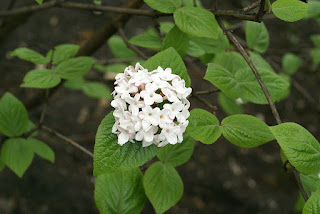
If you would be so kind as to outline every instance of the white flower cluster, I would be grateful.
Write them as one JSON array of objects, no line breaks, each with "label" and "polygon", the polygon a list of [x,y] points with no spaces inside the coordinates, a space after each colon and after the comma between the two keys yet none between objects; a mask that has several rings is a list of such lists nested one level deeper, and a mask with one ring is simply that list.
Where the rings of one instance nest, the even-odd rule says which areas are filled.
[{"label": "white flower cluster", "polygon": [[170,144],[182,143],[183,139],[183,135],[189,122],[187,119],[190,115],[189,111],[190,103],[186,98],[193,90],[185,87],[185,81],[177,75],[173,74],[171,68],[164,69],[159,66],[157,69],[150,72],[137,63],[135,67],[131,66],[127,67],[123,73],[116,74],[115,89],[113,92],[114,100],[110,103],[115,109],[113,113],[116,121],[111,131],[118,135],[118,145],[122,145],[129,141],[133,143],[136,141],[142,141],[143,148],[154,144],[160,147]]}]

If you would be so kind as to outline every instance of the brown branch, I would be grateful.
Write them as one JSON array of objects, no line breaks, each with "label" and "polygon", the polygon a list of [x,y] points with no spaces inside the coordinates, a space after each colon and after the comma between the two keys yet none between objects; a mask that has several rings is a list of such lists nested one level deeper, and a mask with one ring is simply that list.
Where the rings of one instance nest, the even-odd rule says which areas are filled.
[{"label": "brown branch", "polygon": [[200,95],[207,95],[212,93],[216,93],[222,91],[219,89],[210,89],[212,90],[198,91],[193,93],[192,96],[193,94]]},{"label": "brown branch", "polygon": [[201,97],[197,94],[193,92],[192,95],[194,97],[205,105],[211,109],[212,109],[213,112],[216,112],[217,111],[217,107],[208,102],[207,100]]},{"label": "brown branch", "polygon": [[[273,115],[277,122],[277,124],[282,124],[279,114],[273,101],[272,100],[270,95],[263,81],[262,80],[260,75],[250,59],[248,55],[244,49],[231,32],[226,28],[224,24],[218,16],[217,19],[218,23],[228,37],[230,41],[234,44],[249,66],[254,74],[262,89],[265,96],[266,97],[272,111]],[[297,183],[299,187],[300,191],[304,197],[304,200],[307,201],[308,197],[302,184],[299,175],[298,171],[293,167],[292,168],[293,172],[295,176]]]},{"label": "brown branch", "polygon": [[308,196],[305,190],[304,189],[304,188],[301,181],[300,176],[298,172],[295,168],[295,167],[291,165],[292,169],[292,171],[298,184],[300,190],[305,201],[309,200],[308,199]]},{"label": "brown branch", "polygon": [[[61,0],[53,0],[44,3],[41,5],[37,5],[27,6],[15,9],[3,11],[0,11],[0,17],[10,16],[39,11],[55,7],[58,7],[70,9],[77,9],[94,11],[98,11],[116,13],[131,15],[146,16],[153,17],[168,16],[172,16],[172,14],[168,14],[155,11],[151,10],[146,10],[136,9],[128,7],[129,8],[124,8],[105,6],[90,4],[79,3],[73,2],[64,2]],[[246,20],[256,21],[256,15],[250,15],[244,14],[238,11],[232,10],[216,10],[210,9],[209,11],[213,12],[214,15],[219,16],[229,16],[237,19]]]},{"label": "brown branch", "polygon": [[256,16],[256,20],[257,22],[261,22],[263,18],[264,13],[265,1],[266,0],[261,0],[260,3],[260,5],[259,10]]},{"label": "brown branch", "polygon": [[257,1],[242,9],[242,12],[245,13],[246,13],[256,8],[260,5],[260,0]]},{"label": "brown branch", "polygon": [[50,128],[46,126],[42,125],[41,128],[51,134],[54,135],[59,138],[67,142],[73,146],[87,154],[92,157],[93,157],[93,153],[89,151],[85,148],[81,146],[81,145],[69,138]]},{"label": "brown branch", "polygon": [[136,53],[143,59],[145,60],[149,58],[148,57],[134,45],[133,45],[129,43],[127,38],[121,26],[119,24],[118,26],[118,30],[119,34],[124,41],[127,47],[134,51]]}]

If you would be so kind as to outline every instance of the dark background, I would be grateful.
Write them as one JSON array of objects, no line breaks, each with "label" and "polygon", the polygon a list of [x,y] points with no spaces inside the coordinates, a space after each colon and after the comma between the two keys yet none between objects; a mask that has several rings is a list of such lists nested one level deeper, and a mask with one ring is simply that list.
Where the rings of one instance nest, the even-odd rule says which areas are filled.
[{"label": "dark background", "polygon": [[[184,196],[168,213],[264,213],[295,213],[294,207],[298,194],[298,188],[292,174],[283,172],[277,142],[272,142],[254,149],[242,149],[234,146],[221,137],[216,143],[209,145],[197,143],[191,161],[177,168],[184,182]],[[93,200],[94,180],[92,173],[92,159],[88,156],[63,141],[41,131],[38,136],[55,151],[56,159],[54,165],[36,156],[31,166],[21,180],[7,168],[0,175],[0,214],[6,214],[79,214],[98,213]],[[17,21],[18,25],[9,32],[5,30],[8,23],[12,23],[15,17],[0,18],[0,97],[8,90],[25,103],[38,93],[36,89],[23,89],[19,87],[25,74],[35,67],[31,64],[10,56],[10,52],[18,47],[25,46],[44,54],[53,46],[64,43],[74,43],[81,44],[88,39],[109,20],[112,14],[96,15],[88,11],[53,8],[24,16]],[[302,87],[292,86],[290,97],[276,104],[283,122],[293,121],[307,128],[316,138],[320,140],[320,119],[319,115],[320,81],[319,67],[315,69],[308,54],[312,45],[309,38],[312,34],[320,33],[319,23],[313,20],[304,20],[293,23],[285,23],[268,14],[264,19],[270,35],[270,46],[264,57],[271,61],[277,72],[281,66],[281,57],[288,52],[293,52],[302,57],[304,62],[302,68],[293,76],[293,80]],[[111,109],[108,101],[89,98],[80,91],[72,91],[61,87],[50,99],[45,124],[71,138],[93,152],[95,133],[100,122]],[[194,63],[186,62],[194,91],[205,90],[213,87],[203,79],[206,67],[197,61]],[[151,18],[133,16],[124,28],[129,38],[141,32],[148,26],[153,25]],[[268,105],[259,105],[249,104],[244,106],[245,112],[265,120],[268,125],[276,125]],[[241,8],[254,1],[220,0],[217,5],[222,9]],[[106,43],[93,55],[99,59],[108,59],[112,58]],[[29,111],[29,118],[35,122],[40,119],[41,105]],[[126,1],[117,1],[103,0],[104,5],[118,6]],[[217,105],[217,94],[204,96],[210,103]],[[14,8],[33,2],[32,0],[16,0]],[[191,98],[192,108],[198,107],[208,109],[195,99]],[[1,0],[0,9],[4,10],[8,7],[10,0]],[[154,213],[151,204],[147,203],[143,213]],[[243,28],[239,28],[233,32],[244,40]],[[217,116],[220,120],[226,116],[218,106]],[[211,8],[211,1],[202,1],[205,8]],[[91,71],[88,77],[102,77],[96,72]],[[108,81],[108,85],[112,87],[112,81]],[[77,2],[92,3],[84,0]],[[233,24],[239,21],[229,20]],[[145,4],[143,8],[148,8]]]}]

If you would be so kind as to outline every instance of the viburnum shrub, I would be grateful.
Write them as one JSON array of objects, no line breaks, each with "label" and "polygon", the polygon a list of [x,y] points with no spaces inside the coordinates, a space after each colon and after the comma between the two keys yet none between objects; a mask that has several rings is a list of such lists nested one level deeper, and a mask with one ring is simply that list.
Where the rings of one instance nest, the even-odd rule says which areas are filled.
[{"label": "viburnum shrub", "polygon": [[[39,139],[37,135],[40,131],[48,132],[70,143],[93,158],[93,174],[95,178],[94,199],[101,214],[133,214],[141,212],[147,199],[150,201],[156,213],[164,213],[177,203],[183,195],[183,181],[175,168],[187,162],[193,153],[195,140],[205,144],[211,144],[217,141],[221,135],[231,143],[242,148],[254,148],[274,140],[281,146],[280,155],[285,171],[294,173],[301,195],[295,207],[304,214],[320,214],[320,144],[312,134],[302,126],[292,122],[283,123],[274,102],[283,100],[289,96],[293,76],[300,68],[304,61],[295,53],[286,53],[283,57],[277,73],[263,56],[269,46],[269,36],[267,26],[262,22],[265,14],[272,14],[283,21],[291,22],[312,18],[320,22],[320,1],[316,0],[303,1],[297,0],[261,0],[248,5],[242,9],[220,10],[215,0],[213,9],[205,9],[200,0],[143,0],[152,9],[136,9],[141,5],[142,0],[132,0],[122,8],[104,6],[102,1],[96,0],[89,4],[60,1],[49,1],[35,0],[43,6],[29,6],[8,11],[0,11],[0,17],[57,7],[76,9],[94,10],[95,14],[111,12],[123,14],[115,17],[100,31],[82,45],[64,44],[55,46],[44,55],[25,47],[18,48],[11,52],[11,56],[20,58],[36,65],[34,69],[26,73],[22,81],[21,87],[41,89],[45,91],[42,102],[44,106],[39,121],[30,120],[24,104],[8,91],[0,98],[0,133],[4,136],[1,140],[0,169],[7,167],[21,178],[30,165],[35,154],[54,163],[54,153],[51,148]],[[93,154],[82,146],[45,125],[45,118],[48,98],[61,86],[74,90],[78,90],[93,98],[109,100],[114,110],[106,115],[97,130]],[[128,21],[128,14],[152,17],[156,24],[145,29],[143,33],[128,39],[123,29],[124,24]],[[248,103],[259,104],[268,104],[276,122],[270,126],[256,117],[243,113],[243,106]],[[202,91],[193,91],[188,73],[192,73],[195,68],[203,71],[203,81],[215,87]],[[307,60],[315,71],[318,67],[320,60],[320,35],[312,35],[310,39],[313,45]],[[106,40],[114,59],[88,57],[104,44]],[[218,92],[218,105],[228,116],[224,118],[210,101],[200,96]],[[115,83],[111,90],[100,78],[94,80],[86,75],[92,73],[102,72],[108,81]],[[190,103],[188,97],[194,97],[203,103],[209,111],[199,108],[193,108],[189,113]],[[231,30],[243,26],[245,40],[239,40]],[[225,16],[242,21],[239,23],[222,21]],[[161,16],[171,17],[162,22]],[[137,46],[148,49],[141,51]],[[117,30],[119,35],[111,35]],[[246,5],[247,1],[240,2]]]}]

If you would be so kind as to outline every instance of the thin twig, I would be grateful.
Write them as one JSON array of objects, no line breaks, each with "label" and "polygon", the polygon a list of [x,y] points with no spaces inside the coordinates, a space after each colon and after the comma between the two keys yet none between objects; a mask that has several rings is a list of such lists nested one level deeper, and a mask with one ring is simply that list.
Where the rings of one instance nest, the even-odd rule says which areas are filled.
[{"label": "thin twig", "polygon": [[93,153],[88,150],[85,148],[81,146],[81,145],[69,138],[50,128],[46,126],[42,125],[41,128],[51,134],[54,135],[59,138],[67,142],[73,146],[87,154],[92,157],[93,157]]},{"label": "thin twig", "polygon": [[261,0],[260,3],[260,5],[259,10],[256,16],[256,20],[257,22],[261,22],[263,18],[264,13],[265,1],[266,0]]},{"label": "thin twig", "polygon": [[[253,64],[248,55],[240,44],[231,32],[226,28],[224,24],[218,16],[217,19],[218,23],[223,30],[226,34],[231,42],[234,44],[249,66],[254,74],[260,85],[262,89],[264,94],[267,99],[273,114],[273,115],[277,122],[277,124],[281,124],[282,123],[278,112],[275,105],[272,100],[270,95],[263,81],[262,80],[260,75]],[[307,201],[308,197],[304,188],[301,182],[298,171],[293,167],[292,168],[294,174],[301,193],[302,193],[303,196],[305,201]]]},{"label": "thin twig", "polygon": [[244,58],[254,74],[259,83],[268,102],[272,111],[273,115],[276,120],[277,124],[281,124],[281,120],[279,114],[273,101],[272,100],[267,88],[266,87],[260,75],[255,67],[252,62],[248,54],[247,53],[235,37],[232,33],[232,32],[227,29],[224,24],[218,16],[217,19],[217,20],[220,26],[226,34],[230,40],[236,47],[240,53]]},{"label": "thin twig", "polygon": [[192,96],[193,94],[200,95],[207,95],[212,93],[216,93],[222,91],[219,89],[210,89],[212,90],[198,91],[193,93]]},{"label": "thin twig", "polygon": [[129,43],[127,38],[121,26],[119,24],[118,26],[118,30],[119,34],[122,38],[127,46],[129,48],[139,55],[140,57],[141,55],[141,58],[145,59],[145,60],[149,58],[135,46]]},{"label": "thin twig", "polygon": [[255,2],[246,7],[245,7],[241,10],[245,13],[246,13],[256,8],[260,5],[260,0],[259,0]]},{"label": "thin twig", "polygon": [[301,181],[300,176],[298,172],[295,168],[295,167],[291,165],[292,169],[292,171],[295,177],[298,184],[300,190],[305,201],[309,200],[308,199],[308,196],[305,190],[304,189],[304,188]]},{"label": "thin twig", "polygon": [[211,104],[205,99],[201,97],[195,93],[192,93],[193,98],[194,97],[208,107],[214,111],[212,112],[216,112],[217,111],[217,107]]}]

